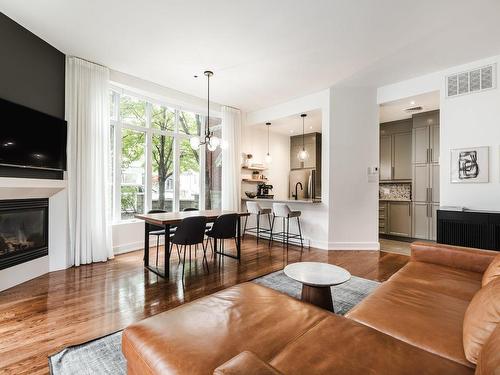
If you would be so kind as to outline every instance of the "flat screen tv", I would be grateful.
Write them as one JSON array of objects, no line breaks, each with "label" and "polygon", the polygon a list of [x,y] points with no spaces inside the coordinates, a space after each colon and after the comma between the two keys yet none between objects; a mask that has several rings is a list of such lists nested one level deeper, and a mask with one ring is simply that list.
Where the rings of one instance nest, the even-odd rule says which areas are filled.
[{"label": "flat screen tv", "polygon": [[66,121],[26,107],[4,100],[0,98],[0,165],[57,170],[61,171],[66,170],[66,150],[67,128]]}]

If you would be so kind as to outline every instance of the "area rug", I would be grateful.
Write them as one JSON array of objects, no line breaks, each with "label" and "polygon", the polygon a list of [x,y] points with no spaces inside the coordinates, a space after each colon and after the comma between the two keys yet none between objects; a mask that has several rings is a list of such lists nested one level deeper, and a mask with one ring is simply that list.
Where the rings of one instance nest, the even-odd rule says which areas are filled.
[{"label": "area rug", "polygon": [[[332,295],[335,313],[340,315],[344,315],[351,309],[376,289],[381,284],[378,282],[353,276],[352,275],[350,280],[340,285],[332,287]],[[286,276],[283,271],[278,271],[253,280],[256,283],[284,293],[296,299],[300,299],[302,287],[301,283]]]},{"label": "area rug", "polygon": [[[51,374],[56,375],[126,375],[126,361],[121,352],[121,340],[122,332],[120,331],[82,344],[69,347],[54,355],[49,357],[49,365]],[[343,315],[377,288],[380,283],[365,279],[352,276],[351,280],[341,285],[332,288],[335,313]],[[301,283],[288,278],[281,270],[253,280],[253,282],[279,291],[289,295],[294,298],[300,299],[301,289]]]}]

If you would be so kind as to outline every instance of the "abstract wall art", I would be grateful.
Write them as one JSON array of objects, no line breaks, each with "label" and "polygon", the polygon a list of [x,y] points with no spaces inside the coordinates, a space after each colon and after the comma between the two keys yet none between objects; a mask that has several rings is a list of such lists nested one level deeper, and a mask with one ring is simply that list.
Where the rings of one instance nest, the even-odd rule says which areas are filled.
[{"label": "abstract wall art", "polygon": [[489,147],[485,146],[481,147],[475,147],[451,150],[451,183],[485,183],[489,182]]}]

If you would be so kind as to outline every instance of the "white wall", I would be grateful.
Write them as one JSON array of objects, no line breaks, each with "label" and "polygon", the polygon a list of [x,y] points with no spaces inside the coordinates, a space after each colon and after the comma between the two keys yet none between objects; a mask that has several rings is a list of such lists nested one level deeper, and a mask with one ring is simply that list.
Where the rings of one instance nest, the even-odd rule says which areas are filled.
[{"label": "white wall", "polygon": [[[288,193],[290,156],[290,139],[289,135],[270,132],[270,154],[272,158],[272,162],[266,166],[268,169],[262,173],[268,177],[269,183],[273,185],[273,193],[276,199],[288,199]],[[259,131],[248,126],[244,126],[242,130],[242,144],[241,148],[242,152],[253,155],[251,162],[265,164],[264,159],[267,153],[267,133],[259,128]],[[242,195],[246,191],[256,191],[257,183],[248,183],[242,182]],[[251,173],[251,171],[243,170],[243,173]]]},{"label": "white wall", "polygon": [[[499,180],[500,166],[499,157],[500,137],[500,92],[498,88],[492,90],[450,98],[445,98],[445,77],[450,74],[468,70],[493,63],[500,64],[500,55],[489,58],[450,68],[424,76],[382,87],[378,89],[378,102],[381,103],[410,96],[419,93],[440,90],[441,99],[440,108],[440,202],[442,206],[463,206],[471,209],[492,210],[500,211],[500,184]],[[477,146],[490,146],[489,159],[490,182],[482,184],[451,184],[450,179],[450,149],[470,147]]]},{"label": "white wall", "polygon": [[330,177],[329,200],[329,249],[379,249],[378,236],[378,181],[369,182],[367,170],[369,166],[378,166],[379,161],[378,140],[378,106],[376,102],[377,92],[375,88],[358,87],[332,87],[331,92],[330,145],[330,157],[329,173]]},{"label": "white wall", "polygon": [[121,223],[117,223],[113,224],[112,232],[113,242],[113,248],[114,254],[118,254],[144,248],[144,221],[134,220]]},{"label": "white wall", "polygon": [[[311,246],[318,248],[325,249],[329,248],[328,234],[329,212],[328,208],[329,200],[329,179],[330,143],[329,135],[330,113],[330,88],[313,94],[291,100],[281,104],[267,108],[252,112],[246,114],[246,125],[250,130],[253,125],[260,124],[305,112],[320,109],[322,114],[322,202],[317,204],[291,204],[292,207],[303,212],[301,220],[304,237],[311,240]],[[289,171],[289,161],[285,168],[287,175]],[[291,230],[296,231],[295,224],[291,223]]]}]

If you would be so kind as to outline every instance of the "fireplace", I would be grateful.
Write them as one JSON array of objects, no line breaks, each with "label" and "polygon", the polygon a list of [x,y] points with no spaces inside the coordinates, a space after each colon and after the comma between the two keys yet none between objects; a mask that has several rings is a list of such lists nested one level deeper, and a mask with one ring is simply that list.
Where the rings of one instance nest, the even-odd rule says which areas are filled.
[{"label": "fireplace", "polygon": [[24,199],[22,200],[4,200],[0,201],[0,270],[38,258],[48,255],[48,199]]}]

